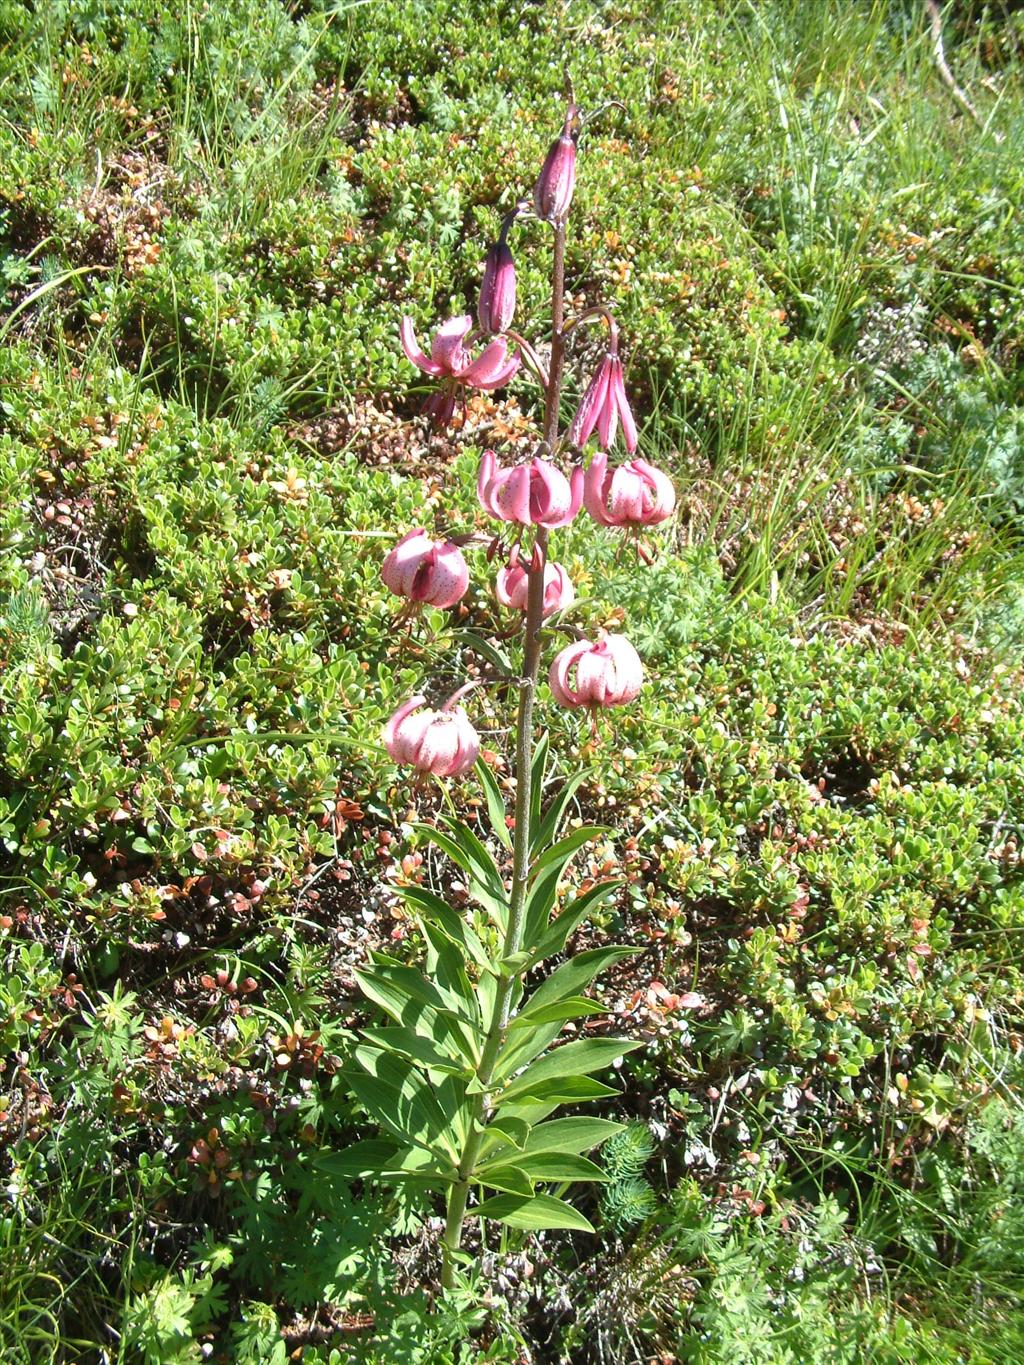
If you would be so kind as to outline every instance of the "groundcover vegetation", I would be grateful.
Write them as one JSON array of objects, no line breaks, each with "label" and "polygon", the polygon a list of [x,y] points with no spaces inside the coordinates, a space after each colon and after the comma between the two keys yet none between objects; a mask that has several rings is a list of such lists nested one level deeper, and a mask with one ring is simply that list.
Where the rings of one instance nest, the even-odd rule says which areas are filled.
[{"label": "groundcover vegetation", "polygon": [[[1024,507],[1024,89],[1024,21],[1001,4],[766,3],[165,5],[157,0],[0,1],[0,1071],[2,1356],[13,1362],[1019,1361],[1024,1355],[1024,1117],[1021,1113],[1024,749],[1020,520]],[[477,548],[470,595],[405,629],[379,573],[384,553],[410,527],[486,529],[474,489],[481,450],[528,454],[538,399],[520,376],[431,434],[418,413],[428,389],[397,344],[403,312],[421,332],[476,305],[482,247],[536,175],[562,118],[565,64],[584,108],[621,100],[583,135],[566,285],[579,306],[605,297],[618,314],[642,454],[672,473],[679,505],[650,565],[579,518],[558,548],[591,620],[628,628],[648,675],[639,700],[598,724],[549,705],[551,792],[578,773],[569,826],[607,826],[580,850],[560,891],[564,904],[610,875],[623,883],[566,946],[565,959],[608,943],[634,946],[593,988],[615,1035],[638,1044],[604,1077],[617,1091],[580,1111],[626,1125],[596,1155],[609,1179],[567,1194],[594,1232],[468,1226],[458,1287],[440,1293],[442,1202],[417,1188],[354,1178],[339,1153],[378,1132],[353,1085],[360,1030],[381,1022],[354,978],[372,951],[418,965],[428,950],[400,888],[423,886],[469,914],[461,873],[422,833],[452,812],[489,838],[486,805],[472,776],[417,787],[380,745],[381,726],[424,679],[437,700],[487,670],[508,626]],[[536,315],[548,296],[541,225],[518,263],[520,309]],[[510,796],[511,735],[484,703],[483,746],[497,792]],[[581,337],[574,373],[594,368]]]}]

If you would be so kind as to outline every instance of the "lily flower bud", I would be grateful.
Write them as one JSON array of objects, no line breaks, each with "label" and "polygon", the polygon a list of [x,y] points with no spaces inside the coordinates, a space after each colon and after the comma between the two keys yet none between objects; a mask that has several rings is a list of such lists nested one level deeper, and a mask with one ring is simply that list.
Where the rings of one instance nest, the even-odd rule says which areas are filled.
[{"label": "lily flower bud", "polygon": [[596,644],[586,640],[576,641],[559,652],[552,663],[549,674],[549,684],[557,702],[569,708],[589,707],[600,708],[629,703],[639,694],[643,681],[643,669],[641,661],[634,648],[624,636],[602,632]]},{"label": "lily flower bud", "polygon": [[570,441],[577,447],[583,447],[596,425],[600,446],[607,451],[615,440],[619,418],[622,422],[623,438],[629,454],[635,450],[637,443],[637,430],[625,392],[621,361],[613,348],[606,354],[594,375],[581,401],[570,430]]},{"label": "lily flower bud", "polygon": [[469,578],[468,568],[459,547],[450,541],[432,540],[421,527],[406,534],[394,547],[385,559],[381,572],[384,583],[392,592],[415,603],[425,603],[440,608],[450,607],[460,600],[468,588]]},{"label": "lily flower bud", "polygon": [[551,146],[534,189],[534,204],[538,217],[555,225],[561,224],[566,218],[574,193],[576,174],[576,139],[571,130],[576,116],[575,106],[570,105],[562,133]]},{"label": "lily flower bud", "polygon": [[513,258],[503,230],[499,239],[490,246],[485,260],[484,273],[478,303],[478,319],[481,330],[489,334],[500,334],[506,332],[514,317],[516,298],[516,276]]},{"label": "lily flower bud", "polygon": [[[523,612],[528,608],[529,573],[520,563],[514,562],[499,570],[495,584],[495,595],[504,606]],[[547,616],[572,604],[575,599],[575,590],[564,567],[549,560],[544,566],[543,617]]]},{"label": "lily flower bud", "polygon": [[436,776],[457,776],[471,768],[479,755],[480,737],[461,706],[453,706],[454,697],[439,711],[430,710],[418,711],[425,703],[425,696],[417,695],[408,700],[392,716],[382,732],[384,745],[392,759]]}]

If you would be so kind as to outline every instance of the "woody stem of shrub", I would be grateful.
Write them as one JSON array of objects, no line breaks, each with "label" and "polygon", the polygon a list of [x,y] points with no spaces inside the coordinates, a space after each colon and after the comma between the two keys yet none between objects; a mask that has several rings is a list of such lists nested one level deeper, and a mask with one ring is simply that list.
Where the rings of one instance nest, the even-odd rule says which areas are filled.
[{"label": "woody stem of shrub", "polygon": [[[544,599],[544,567],[547,557],[548,529],[538,526],[528,577],[528,593],[516,733],[516,784],[512,882],[503,957],[508,960],[521,951],[530,857],[533,739],[533,708],[539,672]],[[442,1287],[454,1287],[455,1257],[461,1243],[471,1178],[483,1140],[488,1103],[486,1094],[507,1029],[516,970],[507,966],[500,977],[477,1071],[481,1092],[476,1098],[473,1121],[458,1168],[458,1178],[449,1191],[443,1243]],[[545,395],[544,440],[552,449],[557,439],[565,343],[563,332],[564,304],[564,271],[566,232],[564,223],[555,227],[552,281],[552,330],[551,361]]]}]

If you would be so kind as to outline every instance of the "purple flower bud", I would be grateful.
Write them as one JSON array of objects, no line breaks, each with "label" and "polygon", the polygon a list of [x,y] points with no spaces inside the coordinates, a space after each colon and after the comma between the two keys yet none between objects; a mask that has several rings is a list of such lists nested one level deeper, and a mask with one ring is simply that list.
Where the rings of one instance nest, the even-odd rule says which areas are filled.
[{"label": "purple flower bud", "polygon": [[487,334],[503,334],[511,324],[515,310],[516,294],[516,281],[514,261],[503,232],[499,240],[492,244],[487,253],[478,306],[478,318],[481,329]]},{"label": "purple flower bud", "polygon": [[576,141],[570,130],[575,119],[576,109],[570,105],[562,135],[552,144],[534,189],[534,203],[538,218],[557,224],[563,222],[568,212],[574,192],[576,173]]}]

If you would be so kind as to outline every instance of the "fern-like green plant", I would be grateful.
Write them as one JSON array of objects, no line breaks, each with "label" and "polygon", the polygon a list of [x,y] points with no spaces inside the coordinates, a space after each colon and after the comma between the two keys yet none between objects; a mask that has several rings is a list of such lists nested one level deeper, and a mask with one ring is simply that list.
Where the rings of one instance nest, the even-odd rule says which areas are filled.
[{"label": "fern-like green plant", "polygon": [[647,1125],[638,1120],[630,1123],[606,1142],[603,1152],[604,1166],[609,1182],[602,1191],[601,1210],[604,1221],[618,1234],[640,1223],[653,1212],[657,1204],[656,1193],[641,1173],[654,1152],[654,1142]]}]

